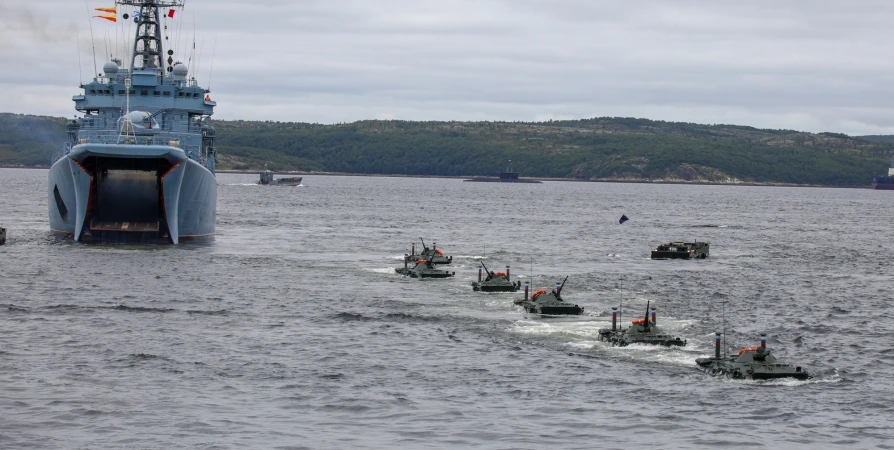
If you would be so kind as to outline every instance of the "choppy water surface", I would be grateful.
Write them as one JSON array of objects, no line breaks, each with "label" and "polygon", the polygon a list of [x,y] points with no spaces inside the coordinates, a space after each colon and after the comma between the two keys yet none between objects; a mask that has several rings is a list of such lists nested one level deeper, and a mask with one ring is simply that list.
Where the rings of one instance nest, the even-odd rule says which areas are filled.
[{"label": "choppy water surface", "polygon": [[[254,175],[220,174],[216,239],[177,246],[89,246],[52,236],[46,223],[46,171],[0,169],[0,223],[10,231],[0,258],[0,448],[627,448],[651,444],[658,448],[894,448],[894,345],[892,341],[892,193],[869,190],[548,182],[540,185],[499,185],[442,179],[304,176],[304,187],[256,187]],[[710,355],[724,300],[730,346],[754,345],[763,331],[777,354],[817,375],[808,382],[747,382],[713,379],[695,369],[694,358]],[[533,278],[538,288],[570,276],[563,297],[586,307],[585,317],[549,319],[525,316],[511,302],[518,294],[479,294],[470,289],[482,256],[489,266]],[[623,302],[628,317],[642,312],[648,300],[658,307],[660,325],[690,341],[686,348],[610,347],[596,340],[597,329],[609,325],[609,309]],[[454,256],[455,279],[417,281],[394,274],[402,255],[420,235]],[[711,257],[703,261],[651,261],[649,247],[677,238],[711,241]],[[622,213],[632,220],[618,225]]]}]

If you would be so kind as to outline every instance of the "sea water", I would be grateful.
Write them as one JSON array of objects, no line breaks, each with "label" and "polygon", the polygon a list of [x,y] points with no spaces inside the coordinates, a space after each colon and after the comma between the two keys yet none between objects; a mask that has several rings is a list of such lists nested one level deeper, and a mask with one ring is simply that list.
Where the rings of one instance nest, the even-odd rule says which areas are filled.
[{"label": "sea water", "polygon": [[[0,169],[0,225],[10,229],[0,256],[0,448],[618,448],[894,448],[894,348],[892,318],[893,193],[856,189],[559,182],[536,184],[465,183],[460,180],[306,175],[302,187],[257,186],[256,175],[218,174],[217,236],[176,246],[83,245],[49,232],[45,170]],[[697,370],[694,358],[712,355],[714,331],[725,330],[728,349],[756,345],[764,332],[775,355],[812,373],[812,380],[762,382],[715,379]],[[562,297],[586,308],[582,317],[548,318],[526,315],[512,302],[523,294],[472,292],[480,262],[544,289],[569,276]],[[612,347],[598,340],[598,328],[610,326],[610,308],[622,307],[622,325],[643,315],[647,302],[657,307],[659,327],[688,340],[687,347]],[[415,280],[393,273],[419,238],[453,256],[455,279]],[[652,261],[650,248],[675,240],[710,241],[709,259]]]}]

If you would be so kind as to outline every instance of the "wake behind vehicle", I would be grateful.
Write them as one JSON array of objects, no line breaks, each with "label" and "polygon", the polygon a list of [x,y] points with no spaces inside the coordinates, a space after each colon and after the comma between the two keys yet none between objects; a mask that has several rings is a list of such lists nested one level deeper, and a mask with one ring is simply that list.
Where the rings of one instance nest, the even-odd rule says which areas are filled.
[{"label": "wake behind vehicle", "polygon": [[662,331],[657,325],[657,317],[656,308],[651,307],[651,319],[649,318],[650,304],[647,302],[645,317],[633,320],[630,327],[623,329],[617,326],[617,320],[618,308],[612,307],[612,329],[601,329],[598,331],[600,340],[609,342],[614,346],[626,346],[632,344],[647,344],[669,346],[682,346],[686,345],[686,341],[678,337],[670,335]]},{"label": "wake behind vehicle", "polygon": [[[75,241],[126,241],[179,243],[181,239],[213,235],[215,230],[217,187],[215,176],[215,131],[210,119],[216,104],[188,71],[187,65],[174,59],[174,51],[162,49],[172,30],[177,28],[173,22],[174,10],[183,8],[184,0],[116,0],[118,11],[134,11],[135,29],[130,60],[123,68],[121,59],[113,59],[103,66],[103,72],[81,86],[84,92],[74,96],[75,108],[85,116],[67,123],[67,139],[56,156],[48,176],[48,216],[51,230],[73,235]],[[105,18],[115,22],[116,16],[107,14]],[[125,12],[120,18],[127,20],[131,17]]]},{"label": "wake behind vehicle", "polygon": [[[478,282],[472,282],[473,291],[490,292],[514,292],[520,289],[521,283],[520,281],[513,283],[510,278],[510,266],[506,266],[506,272],[494,272],[487,269],[486,265],[481,261],[481,266],[478,271]],[[487,275],[482,281],[482,268]]]},{"label": "wake behind vehicle", "polygon": [[703,259],[708,257],[710,242],[685,242],[679,241],[660,245],[651,251],[651,259]]},{"label": "wake behind vehicle", "polygon": [[760,346],[742,348],[737,354],[721,356],[721,332],[715,332],[715,353],[713,357],[695,359],[698,367],[709,374],[716,376],[723,376],[734,379],[768,380],[782,378],[793,378],[799,380],[805,380],[809,378],[808,372],[797,366],[777,360],[766,345],[766,334],[761,334]]},{"label": "wake behind vehicle", "polygon": [[568,277],[566,276],[561,284],[557,283],[555,288],[550,291],[543,289],[537,290],[529,297],[529,285],[525,283],[524,298],[513,301],[516,305],[520,305],[526,313],[545,315],[579,315],[583,313],[584,308],[577,305],[564,301],[561,297],[561,292]]}]

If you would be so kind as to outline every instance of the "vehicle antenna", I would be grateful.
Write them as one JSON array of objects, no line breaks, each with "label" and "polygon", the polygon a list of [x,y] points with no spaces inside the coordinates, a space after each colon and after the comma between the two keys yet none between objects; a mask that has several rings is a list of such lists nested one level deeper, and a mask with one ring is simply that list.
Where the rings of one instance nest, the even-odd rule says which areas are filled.
[{"label": "vehicle antenna", "polygon": [[533,254],[531,257],[531,269],[530,273],[531,281],[531,288],[532,290],[536,290],[536,288],[534,282],[534,273],[533,266],[534,268],[533,261]]},{"label": "vehicle antenna", "polygon": [[192,50],[189,57],[187,65],[189,69],[190,73],[195,73],[194,68],[192,65],[192,61],[195,55],[196,46],[195,39],[195,18],[193,14],[194,30],[192,44]]},{"label": "vehicle antenna", "polygon": [[[184,48],[186,48],[186,44],[183,41],[184,37],[184,33],[182,31],[184,20],[182,13],[177,23],[176,39],[177,43],[176,42],[177,47],[174,52],[178,55],[180,55],[180,51]],[[184,12],[185,10],[185,1],[183,7]]]},{"label": "vehicle antenna", "polygon": [[618,310],[618,323],[624,323],[622,322],[623,316],[623,294],[622,294],[619,305]]},{"label": "vehicle antenna", "polygon": [[109,43],[108,32],[106,32],[103,43],[104,45],[104,54],[110,54],[109,49]]},{"label": "vehicle antenna", "polygon": [[198,79],[199,75],[201,59],[204,49],[204,39],[200,44],[199,49],[198,56],[197,54],[195,69],[194,74],[195,74],[193,78]]},{"label": "vehicle antenna", "polygon": [[209,73],[209,78],[208,83],[207,92],[211,92],[211,79],[213,71],[213,66],[215,53],[216,51],[216,44],[217,36],[215,36],[215,38],[212,51],[212,59],[210,68]]},{"label": "vehicle antenna", "polygon": [[95,49],[95,44],[92,26],[92,19],[90,13],[89,5],[86,0],[85,1],[85,5],[88,18],[88,23],[90,28],[91,36],[91,42],[93,50],[94,75],[97,71]]},{"label": "vehicle antenna", "polygon": [[123,27],[123,23],[121,24],[116,24],[119,25],[115,27],[115,35],[116,33],[115,39],[114,52],[117,54],[122,54],[123,52],[121,50],[119,36],[119,32],[122,28]]},{"label": "vehicle antenna", "polygon": [[728,301],[724,300],[720,302],[722,306],[722,326],[723,340],[722,345],[724,353],[721,356],[725,355],[728,351],[726,341],[726,333],[725,328],[726,324],[725,317],[725,306]]},{"label": "vehicle antenna", "polygon": [[79,74],[79,85],[83,85],[81,56],[80,51],[79,30],[77,32],[77,38],[76,42],[78,50]]}]

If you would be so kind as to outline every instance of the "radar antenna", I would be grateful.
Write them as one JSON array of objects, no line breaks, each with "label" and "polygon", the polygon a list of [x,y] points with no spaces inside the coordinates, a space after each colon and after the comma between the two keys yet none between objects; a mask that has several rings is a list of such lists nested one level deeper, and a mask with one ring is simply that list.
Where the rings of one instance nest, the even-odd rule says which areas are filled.
[{"label": "radar antenna", "polygon": [[137,26],[133,48],[131,67],[137,69],[155,69],[164,71],[166,63],[163,57],[162,32],[160,24],[160,17],[159,8],[183,8],[184,0],[118,0],[116,4],[131,6],[139,9],[134,13],[134,20]]}]

